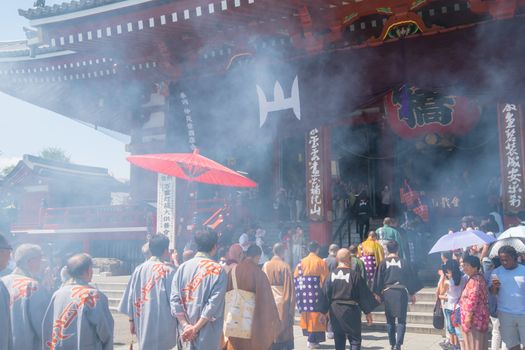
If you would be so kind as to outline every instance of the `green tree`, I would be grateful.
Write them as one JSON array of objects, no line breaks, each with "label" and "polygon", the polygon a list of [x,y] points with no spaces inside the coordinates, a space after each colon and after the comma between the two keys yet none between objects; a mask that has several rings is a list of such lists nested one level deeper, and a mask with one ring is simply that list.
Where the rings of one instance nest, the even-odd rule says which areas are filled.
[{"label": "green tree", "polygon": [[4,177],[8,175],[16,166],[16,164],[8,166],[7,166],[1,169],[0,172],[0,176]]},{"label": "green tree", "polygon": [[49,160],[67,163],[71,162],[70,158],[62,148],[58,147],[47,147],[43,149],[42,149],[39,155],[42,158]]}]

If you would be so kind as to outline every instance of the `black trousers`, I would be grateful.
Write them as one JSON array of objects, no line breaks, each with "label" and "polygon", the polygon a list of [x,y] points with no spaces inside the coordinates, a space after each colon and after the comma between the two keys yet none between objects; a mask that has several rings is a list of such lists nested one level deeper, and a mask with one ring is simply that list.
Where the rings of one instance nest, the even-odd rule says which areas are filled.
[{"label": "black trousers", "polygon": [[364,241],[367,234],[369,230],[370,225],[369,223],[370,221],[368,216],[364,217],[365,216],[360,216],[358,215],[356,222],[357,227],[357,231],[360,237],[360,242]]},{"label": "black trousers", "polygon": [[399,348],[403,345],[406,328],[406,315],[397,318],[397,325],[396,322],[396,317],[393,316],[386,313],[387,328],[387,332],[389,337],[389,342],[391,346],[395,346]]},{"label": "black trousers", "polygon": [[347,338],[350,344],[350,349],[353,350],[360,350],[361,348],[361,336],[356,336],[358,335],[354,334],[334,333],[335,349],[338,350],[345,350],[346,348],[346,342]]}]

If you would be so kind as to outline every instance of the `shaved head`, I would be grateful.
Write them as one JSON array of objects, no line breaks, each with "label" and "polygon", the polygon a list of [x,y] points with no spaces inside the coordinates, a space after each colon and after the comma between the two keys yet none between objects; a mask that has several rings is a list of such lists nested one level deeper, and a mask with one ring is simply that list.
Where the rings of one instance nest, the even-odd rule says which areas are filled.
[{"label": "shaved head", "polygon": [[341,248],[337,253],[336,258],[339,263],[350,264],[351,259],[351,255],[350,250],[346,248]]},{"label": "shaved head", "polygon": [[230,248],[228,252],[228,258],[232,260],[234,260],[240,263],[243,257],[243,249],[241,245],[237,243],[234,243]]}]

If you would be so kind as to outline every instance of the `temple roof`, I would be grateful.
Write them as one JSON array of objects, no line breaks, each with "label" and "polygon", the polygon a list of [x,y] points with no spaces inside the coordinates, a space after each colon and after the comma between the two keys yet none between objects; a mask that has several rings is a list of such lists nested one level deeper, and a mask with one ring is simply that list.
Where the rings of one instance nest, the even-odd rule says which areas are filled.
[{"label": "temple roof", "polygon": [[23,158],[9,174],[7,174],[3,180],[3,185],[9,186],[13,186],[19,183],[25,178],[31,174],[40,178],[69,179],[75,179],[83,181],[96,182],[97,184],[106,186],[114,191],[119,191],[125,189],[125,185],[114,178],[108,173],[108,169],[104,168],[67,163],[49,160],[31,155],[24,155]]},{"label": "temple roof", "polygon": [[31,20],[36,19],[49,17],[66,14],[102,6],[119,2],[125,2],[130,0],[82,0],[78,1],[74,0],[69,2],[64,2],[61,4],[57,4],[50,6],[36,7],[25,10],[19,9],[19,14],[24,17]]}]

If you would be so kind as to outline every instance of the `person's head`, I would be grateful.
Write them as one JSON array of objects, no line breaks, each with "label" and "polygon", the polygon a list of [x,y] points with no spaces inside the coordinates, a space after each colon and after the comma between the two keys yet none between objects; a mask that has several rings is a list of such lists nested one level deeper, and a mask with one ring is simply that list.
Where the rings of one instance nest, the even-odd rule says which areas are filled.
[{"label": "person's head", "polygon": [[183,257],[183,262],[187,261],[193,258],[195,254],[195,251],[190,249],[184,249],[182,257]]},{"label": "person's head", "polygon": [[227,255],[228,260],[233,260],[237,262],[241,262],[244,256],[244,254],[243,249],[241,245],[237,243],[234,243],[229,249]]},{"label": "person's head", "polygon": [[369,231],[368,236],[369,239],[373,240],[377,240],[377,235],[375,231],[374,230],[370,230],[372,231]]},{"label": "person's head", "polygon": [[29,273],[34,276],[39,274],[41,271],[43,254],[40,246],[32,244],[22,244],[15,250],[14,257],[15,262],[17,267]]},{"label": "person's head", "polygon": [[285,255],[285,248],[284,244],[280,243],[276,243],[273,247],[273,255],[284,259]]},{"label": "person's head", "polygon": [[208,229],[201,229],[203,230],[198,230],[195,234],[194,238],[196,245],[198,251],[212,255],[215,255],[217,248],[218,236],[215,230]]},{"label": "person's head", "polygon": [[311,241],[308,245],[308,251],[311,253],[318,254],[319,252],[320,247],[319,243],[315,241]]},{"label": "person's head", "polygon": [[149,242],[146,242],[141,248],[141,249],[143,256],[146,260],[150,258],[152,255],[149,248]]},{"label": "person's head", "polygon": [[10,256],[11,258],[12,247],[7,240],[1,233],[0,235],[0,271],[4,270],[7,266],[9,264]]},{"label": "person's head", "polygon": [[518,264],[518,254],[515,248],[507,245],[500,248],[498,252],[498,256],[500,260],[501,265],[506,269],[514,269]]},{"label": "person's head", "polygon": [[93,262],[91,256],[85,253],[81,253],[73,256],[68,259],[66,266],[67,272],[71,278],[81,280],[88,283],[91,282],[92,277],[93,273]]},{"label": "person's head", "polygon": [[160,234],[155,234],[150,237],[148,244],[151,255],[160,258],[164,258],[169,257],[169,239],[167,236]]},{"label": "person's head", "polygon": [[351,255],[356,255],[358,251],[358,246],[355,244],[353,244],[349,246],[348,250],[349,250]]},{"label": "person's head", "polygon": [[479,258],[475,256],[469,255],[468,255],[463,258],[463,269],[464,271],[469,277],[479,273],[481,267],[481,263]]},{"label": "person's head", "polygon": [[392,224],[392,219],[389,217],[385,217],[383,221],[383,225],[391,226]]},{"label": "person's head", "polygon": [[386,243],[387,248],[387,252],[390,254],[397,254],[399,249],[399,245],[397,241],[393,240],[391,240]]},{"label": "person's head", "polygon": [[329,254],[332,256],[336,256],[337,253],[339,249],[339,246],[336,244],[331,244],[329,247]]},{"label": "person's head", "polygon": [[297,232],[295,233],[302,234],[303,234],[303,230],[301,226],[297,226],[295,231]]},{"label": "person's head", "polygon": [[453,280],[454,284],[454,285],[458,286],[460,284],[461,280],[461,273],[459,263],[455,260],[450,259],[445,263],[445,267],[446,275],[449,280]]},{"label": "person's head", "polygon": [[351,254],[349,249],[343,248],[341,250],[340,248],[336,254],[336,257],[337,261],[339,264],[343,264],[349,267],[350,267],[351,263]]},{"label": "person's head", "polygon": [[249,247],[245,253],[246,259],[250,260],[256,264],[258,265],[262,254],[262,251],[260,247],[254,244]]},{"label": "person's head", "polygon": [[444,252],[442,252],[441,255],[441,259],[444,264],[448,261],[452,259],[452,252],[448,251]]}]

